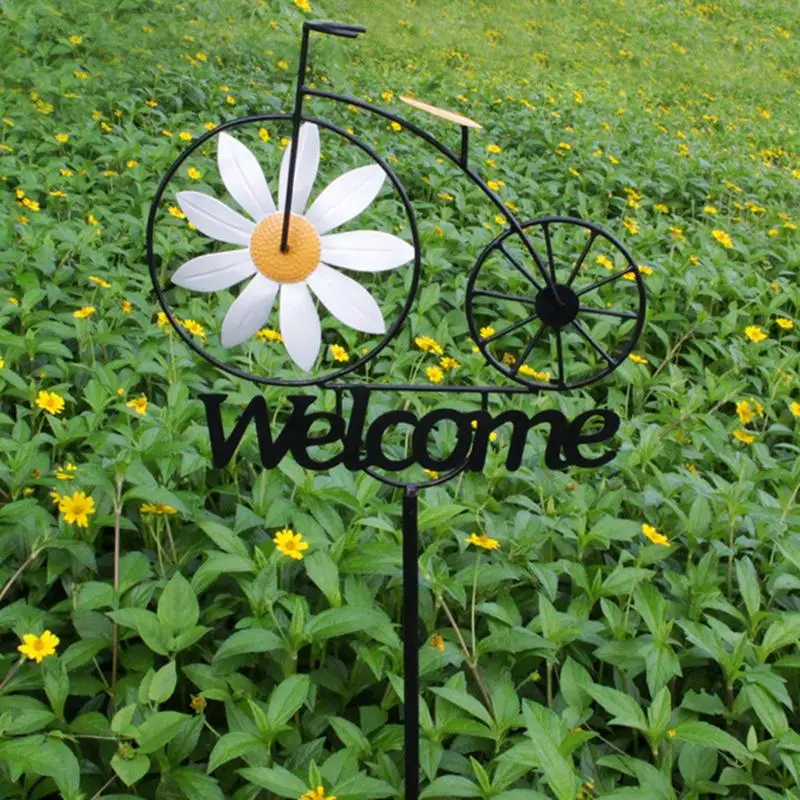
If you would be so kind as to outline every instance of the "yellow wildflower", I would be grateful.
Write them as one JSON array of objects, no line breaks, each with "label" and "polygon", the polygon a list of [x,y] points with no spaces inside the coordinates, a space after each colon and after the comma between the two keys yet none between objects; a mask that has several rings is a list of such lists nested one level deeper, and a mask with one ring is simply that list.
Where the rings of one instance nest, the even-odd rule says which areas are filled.
[{"label": "yellow wildflower", "polygon": [[88,280],[92,283],[103,288],[107,289],[111,289],[111,284],[103,279],[99,277],[95,276],[89,276]]},{"label": "yellow wildflower", "polygon": [[438,367],[432,366],[426,368],[426,374],[429,380],[433,383],[441,383],[444,379],[445,376],[443,371]]},{"label": "yellow wildflower", "polygon": [[195,167],[189,167],[187,171],[188,177],[193,180],[199,180],[202,176],[201,171]]},{"label": "yellow wildflower", "polygon": [[624,227],[633,235],[637,234],[640,229],[639,225],[632,219],[626,216],[623,221]]},{"label": "yellow wildflower", "polygon": [[180,324],[193,335],[203,339],[207,336],[204,327],[196,321],[191,319],[183,319]]},{"label": "yellow wildflower", "polygon": [[647,359],[641,356],[634,353],[632,353],[627,357],[635,363],[640,365],[644,365],[648,364]]},{"label": "yellow wildflower", "polygon": [[148,400],[145,394],[141,394],[140,396],[127,402],[126,405],[140,415],[146,414],[148,406]]},{"label": "yellow wildflower", "polygon": [[183,141],[191,141],[193,137],[191,133],[187,131],[181,131],[179,134],[179,138]]},{"label": "yellow wildflower", "polygon": [[263,328],[256,333],[256,338],[257,338],[263,341],[270,341],[281,342],[282,338],[281,333],[273,329]]},{"label": "yellow wildflower", "polygon": [[93,498],[81,491],[77,491],[72,495],[64,495],[59,498],[59,510],[63,515],[65,521],[69,524],[75,523],[80,527],[88,527],[88,518],[95,513],[95,506]]},{"label": "yellow wildflower", "polygon": [[131,313],[133,307],[130,301],[124,298],[121,302],[121,309],[123,313],[127,314]]},{"label": "yellow wildflower", "polygon": [[441,652],[443,652],[445,648],[445,643],[443,637],[437,634],[432,636],[430,642],[430,646],[433,647]]},{"label": "yellow wildflower", "polygon": [[748,339],[753,342],[760,342],[768,338],[768,334],[761,328],[755,325],[745,327],[745,334]]},{"label": "yellow wildflower", "polygon": [[63,411],[65,403],[64,399],[56,393],[43,390],[37,393],[36,406],[51,414],[58,415]]},{"label": "yellow wildflower", "polygon": [[64,467],[55,471],[55,475],[56,479],[64,481],[74,480],[74,473],[78,468],[72,463],[67,463]]},{"label": "yellow wildflower", "polygon": [[738,440],[746,444],[752,444],[756,441],[755,436],[741,429],[737,429],[733,431],[733,436]]},{"label": "yellow wildflower", "polygon": [[309,789],[299,800],[336,800],[336,796],[326,796],[324,788],[322,785],[316,787],[316,790]]},{"label": "yellow wildflower", "polygon": [[66,143],[69,139],[69,135],[66,133],[57,133],[55,136],[56,140],[60,143]]},{"label": "yellow wildflower", "polygon": [[495,329],[490,326],[485,326],[480,328],[479,333],[482,339],[488,338],[495,334]]},{"label": "yellow wildflower", "polygon": [[790,410],[793,416],[800,417],[800,402],[794,401],[790,405]]},{"label": "yellow wildflower", "polygon": [[23,644],[19,645],[17,649],[22,655],[31,660],[35,660],[38,665],[45,658],[56,654],[56,648],[60,642],[59,638],[47,629],[40,637],[34,634],[23,634]]},{"label": "yellow wildflower", "polygon": [[94,306],[86,306],[73,312],[73,317],[80,319],[84,319],[90,316],[95,313],[96,309]]},{"label": "yellow wildflower", "polygon": [[264,142],[269,142],[271,137],[267,129],[262,127],[258,131],[259,138]]},{"label": "yellow wildflower", "polygon": [[295,560],[302,560],[303,556],[303,552],[309,548],[309,544],[303,540],[303,535],[298,532],[294,532],[290,529],[286,528],[278,531],[273,539],[276,549],[284,555]]},{"label": "yellow wildflower", "polygon": [[734,244],[729,234],[720,229],[713,229],[712,234],[713,238],[724,247],[728,249],[734,248]]},{"label": "yellow wildflower", "polygon": [[496,155],[502,152],[502,148],[499,146],[495,144],[489,144],[487,147],[488,152],[489,152]]},{"label": "yellow wildflower", "polygon": [[595,260],[595,262],[603,267],[608,270],[612,270],[614,268],[614,264],[607,256],[603,255],[598,255]]},{"label": "yellow wildflower", "polygon": [[87,220],[91,226],[98,226],[99,222],[94,215],[90,213],[87,217]]},{"label": "yellow wildflower", "polygon": [[396,121],[392,121],[389,126],[393,131],[398,132],[402,130],[402,125]]},{"label": "yellow wildflower", "polygon": [[494,550],[500,548],[500,542],[497,540],[489,537],[485,534],[472,533],[470,536],[465,538],[465,541],[483,549],[490,550]]},{"label": "yellow wildflower", "polygon": [[71,169],[67,168],[60,168],[59,172],[61,176],[66,177],[71,177],[75,174],[74,173]]},{"label": "yellow wildflower", "polygon": [[526,364],[522,364],[519,369],[519,373],[526,376],[542,382],[549,382],[551,375],[548,371],[538,371]]},{"label": "yellow wildflower", "polygon": [[794,322],[790,319],[783,317],[777,317],[775,321],[778,326],[785,330],[792,330],[794,327]]},{"label": "yellow wildflower", "polygon": [[661,533],[654,527],[648,524],[642,524],[641,533],[653,543],[661,546],[670,547],[671,545],[667,537]]},{"label": "yellow wildflower", "polygon": [[426,352],[430,352],[436,355],[443,355],[444,352],[442,347],[436,340],[429,336],[419,336],[414,339],[416,345],[422,350]]},{"label": "yellow wildflower", "polygon": [[164,516],[177,514],[177,510],[170,505],[158,503],[142,503],[140,506],[140,512]]},{"label": "yellow wildflower", "polygon": [[168,206],[168,213],[174,217],[181,219],[186,219],[186,216],[182,210],[177,206]]},{"label": "yellow wildflower", "polygon": [[441,358],[439,363],[442,369],[448,372],[461,367],[461,364],[455,359],[451,357],[447,356],[442,358]]},{"label": "yellow wildflower", "polygon": [[341,362],[345,362],[349,361],[350,356],[345,348],[336,344],[332,344],[329,348],[330,353],[334,360]]}]

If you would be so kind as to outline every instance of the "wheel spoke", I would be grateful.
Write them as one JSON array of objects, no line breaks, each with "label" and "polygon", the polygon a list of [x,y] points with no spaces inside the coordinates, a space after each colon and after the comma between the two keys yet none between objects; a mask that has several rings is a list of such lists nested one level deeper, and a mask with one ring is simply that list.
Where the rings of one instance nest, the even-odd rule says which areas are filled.
[{"label": "wheel spoke", "polygon": [[556,332],[557,368],[558,366],[558,385],[562,387],[565,385],[565,371],[563,353],[563,344],[562,340],[561,329],[557,327]]},{"label": "wheel spoke", "polygon": [[604,309],[591,307],[580,305],[578,309],[582,312],[591,313],[627,319],[637,319],[638,315],[634,312],[611,309]]},{"label": "wheel spoke", "polygon": [[590,236],[585,245],[568,278],[566,285],[570,286],[577,275],[594,242],[598,235],[595,231],[592,231]]},{"label": "wheel spoke", "polygon": [[517,296],[505,293],[489,290],[474,290],[472,295],[479,296],[483,296],[501,299],[526,304],[536,304],[536,298],[525,295]]},{"label": "wheel spoke", "polygon": [[589,333],[577,320],[573,320],[572,324],[583,338],[589,343],[592,348],[612,366],[617,366],[617,362],[601,347]]},{"label": "wheel spoke", "polygon": [[509,370],[509,375],[513,377],[517,375],[521,367],[527,359],[535,346],[539,342],[547,328],[547,327],[543,322],[537,331],[528,343],[513,368],[514,369]]},{"label": "wheel spoke", "polygon": [[517,269],[535,286],[538,291],[542,291],[542,287],[528,270],[508,251],[503,243],[500,243],[499,248],[516,269]]},{"label": "wheel spoke", "polygon": [[543,223],[543,232],[545,240],[546,248],[551,280],[553,285],[557,285],[554,259],[550,234],[550,227],[549,223]]},{"label": "wheel spoke", "polygon": [[505,329],[481,340],[484,344],[488,344],[500,338],[505,335],[523,327],[538,317],[538,313],[534,313],[528,317],[512,325]]},{"label": "wheel spoke", "polygon": [[600,287],[621,278],[625,275],[635,270],[634,266],[631,266],[619,272],[615,273],[592,284],[575,293],[579,297]]}]

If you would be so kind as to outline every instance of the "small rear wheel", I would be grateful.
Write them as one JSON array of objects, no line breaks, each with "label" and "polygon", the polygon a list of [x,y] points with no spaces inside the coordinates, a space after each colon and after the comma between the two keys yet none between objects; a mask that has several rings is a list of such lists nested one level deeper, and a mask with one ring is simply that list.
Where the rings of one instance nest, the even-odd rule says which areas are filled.
[{"label": "small rear wheel", "polygon": [[616,238],[592,222],[566,217],[545,217],[520,223],[530,248],[513,229],[506,230],[484,249],[472,270],[467,285],[466,312],[471,335],[487,362],[507,377],[532,389],[561,390],[578,388],[596,382],[616,369],[633,350],[644,325],[646,300],[642,274],[629,252]]}]

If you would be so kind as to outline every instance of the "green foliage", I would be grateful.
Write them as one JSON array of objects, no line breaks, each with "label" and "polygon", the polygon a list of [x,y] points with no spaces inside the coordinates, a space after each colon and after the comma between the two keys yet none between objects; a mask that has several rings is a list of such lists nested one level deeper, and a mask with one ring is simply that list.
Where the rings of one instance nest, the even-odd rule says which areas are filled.
[{"label": "green foliage", "polygon": [[[623,418],[617,459],[594,473],[546,471],[536,434],[517,474],[504,469],[504,431],[490,449],[485,470],[422,493],[421,534],[422,797],[509,800],[600,798],[800,798],[800,740],[796,707],[800,682],[800,576],[798,328],[776,323],[798,316],[798,81],[800,9],[787,3],[530,0],[393,3],[388,0],[312,1],[314,16],[366,23],[368,37],[314,43],[311,78],[317,86],[376,99],[455,143],[456,130],[400,105],[402,91],[466,113],[485,124],[472,135],[472,163],[525,218],[552,212],[590,217],[618,234],[653,272],[646,277],[651,308],[637,359],[586,392],[510,399],[528,413],[557,407],[570,417],[597,404],[616,408]],[[252,432],[228,469],[212,470],[199,391],[224,391],[236,410],[259,391],[209,368],[159,323],[145,268],[144,219],[157,182],[188,139],[233,116],[290,109],[302,3],[50,3],[13,1],[3,4],[0,157],[5,212],[0,218],[0,392],[0,757],[0,798],[299,798],[318,787],[339,800],[403,797],[400,498],[364,474],[306,472],[289,460],[264,472]],[[479,191],[426,148],[364,114],[314,101],[310,110],[354,130],[391,159],[414,200],[424,251],[424,284],[402,339],[382,355],[375,379],[417,379],[440,359],[413,346],[414,336],[433,336],[460,365],[447,382],[497,381],[472,348],[463,314],[465,282],[478,253],[502,228]],[[206,244],[169,210],[175,192],[165,198],[158,243],[171,268]],[[273,183],[288,126],[272,123],[251,134]],[[179,316],[200,326],[214,350],[218,323],[203,299],[178,293]],[[241,359],[262,369],[289,370],[280,343],[257,340]],[[50,630],[60,638],[55,656],[19,662],[21,636]],[[198,151],[196,181],[183,169],[176,182],[218,192],[214,150]],[[68,522],[50,494],[92,497],[85,525]],[[280,554],[272,538],[288,526],[310,544],[301,561]],[[356,157],[330,138],[321,170],[335,176]],[[364,216],[402,232],[405,221],[388,199]],[[396,312],[405,297],[402,277],[381,282],[382,307]],[[36,405],[40,391],[57,392],[66,405],[54,414]],[[288,411],[279,391],[264,392],[278,427]],[[346,332],[331,339],[354,353],[371,341]],[[476,531],[501,545],[485,553],[464,540]],[[441,399],[428,395],[409,398],[411,410],[424,413]],[[375,397],[375,413],[393,407],[393,398]],[[751,324],[769,338],[750,342]]]}]

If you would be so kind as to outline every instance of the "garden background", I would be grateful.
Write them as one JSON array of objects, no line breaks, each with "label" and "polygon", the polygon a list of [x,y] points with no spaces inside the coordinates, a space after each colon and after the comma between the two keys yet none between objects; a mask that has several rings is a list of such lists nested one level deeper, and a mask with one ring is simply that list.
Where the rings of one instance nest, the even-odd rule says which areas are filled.
[{"label": "garden background", "polygon": [[[608,405],[623,417],[616,460],[597,471],[546,471],[535,436],[522,471],[507,473],[499,440],[484,472],[424,493],[421,514],[423,798],[797,798],[800,770],[797,705],[800,685],[800,491],[798,352],[800,8],[784,1],[506,0],[502,3],[365,0],[296,2],[68,3],[13,0],[2,5],[0,292],[0,647],[0,797],[287,798],[354,800],[402,796],[402,653],[399,498],[364,474],[306,472],[289,461],[264,472],[252,435],[228,468],[213,471],[199,392],[211,387],[241,405],[258,392],[203,365],[158,316],[145,264],[144,221],[159,178],[186,143],[227,118],[290,108],[300,25],[308,17],[363,23],[366,37],[314,44],[314,83],[408,112],[396,99],[403,91],[469,115],[486,126],[472,138],[473,162],[522,218],[558,212],[590,218],[620,236],[647,270],[648,324],[635,353],[612,377],[584,392],[513,401],[528,412]],[[466,383],[491,377],[470,343],[461,309],[468,269],[502,224],[476,189],[401,132],[347,109],[331,109],[312,104],[390,155],[420,214],[425,286],[409,322],[409,335],[435,340],[393,352],[392,377],[411,376],[455,358],[440,380]],[[216,322],[188,300],[183,324],[199,340],[216,335]],[[191,234],[176,207],[167,220],[176,259]],[[273,541],[287,528],[309,545],[298,560]],[[266,126],[259,140],[278,160],[286,132]],[[252,351],[261,365],[281,344],[265,332]],[[181,176],[186,185],[212,179],[214,152],[208,148],[209,172]],[[418,411],[442,398],[413,398]],[[265,392],[281,416],[280,393]]]}]

